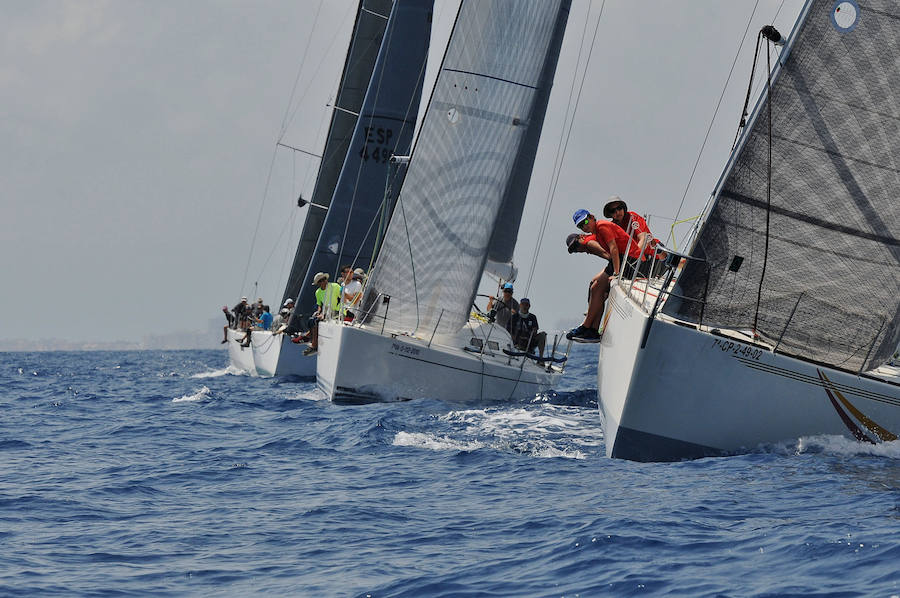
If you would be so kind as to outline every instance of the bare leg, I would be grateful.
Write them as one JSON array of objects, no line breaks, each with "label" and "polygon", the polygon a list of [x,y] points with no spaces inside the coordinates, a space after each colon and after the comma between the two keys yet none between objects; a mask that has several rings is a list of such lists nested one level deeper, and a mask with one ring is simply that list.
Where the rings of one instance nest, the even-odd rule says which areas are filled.
[{"label": "bare leg", "polygon": [[310,345],[313,349],[317,349],[318,331],[318,322],[310,329],[310,339],[311,337]]},{"label": "bare leg", "polygon": [[609,277],[604,270],[592,279],[590,287],[590,297],[588,310],[582,326],[586,328],[597,330],[600,326],[606,300],[608,296],[610,284]]}]

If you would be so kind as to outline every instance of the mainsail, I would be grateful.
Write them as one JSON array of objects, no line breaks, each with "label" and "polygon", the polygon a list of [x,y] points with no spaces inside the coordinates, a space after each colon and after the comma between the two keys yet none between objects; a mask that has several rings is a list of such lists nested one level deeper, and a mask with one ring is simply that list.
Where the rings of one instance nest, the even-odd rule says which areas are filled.
[{"label": "mainsail", "polygon": [[[900,341],[900,61],[900,5],[894,1],[840,2],[813,0],[798,25],[767,97],[765,93],[716,193],[714,204],[691,252],[703,261],[689,261],[680,277],[675,294],[706,301],[669,301],[663,311],[679,318],[723,328],[752,328],[783,353],[850,371],[870,370],[887,361]],[[771,101],[771,138],[767,120]],[[767,202],[768,177],[771,176],[771,193]]]},{"label": "mainsail", "polygon": [[[312,197],[312,203],[327,207],[331,200],[338,178],[358,117],[375,64],[391,8],[392,0],[360,0],[349,48],[345,61],[326,140]],[[310,260],[325,219],[325,211],[309,206],[298,246],[282,299],[282,304],[287,298],[295,299],[301,290]]]},{"label": "mainsail", "polygon": [[[367,319],[387,317],[391,328],[411,331],[455,332],[466,322],[499,220],[509,220],[514,235],[517,230],[534,156],[569,12],[570,0],[463,0],[420,132],[405,181],[374,272],[368,284],[364,304],[370,308]],[[509,259],[515,242],[497,242],[499,258]],[[501,213],[501,205],[510,200],[509,213]]]},{"label": "mainsail", "polygon": [[[311,281],[316,272],[326,272],[334,276],[341,264],[352,264],[368,269],[373,253],[381,213],[389,218],[391,206],[382,203],[390,198],[386,192],[400,187],[405,170],[389,162],[392,155],[405,155],[409,153],[419,107],[430,38],[433,0],[395,0],[375,67],[323,226],[307,268],[306,281]],[[307,316],[312,314],[316,307],[313,287],[307,284],[300,287],[295,310],[289,330],[298,329]]]}]

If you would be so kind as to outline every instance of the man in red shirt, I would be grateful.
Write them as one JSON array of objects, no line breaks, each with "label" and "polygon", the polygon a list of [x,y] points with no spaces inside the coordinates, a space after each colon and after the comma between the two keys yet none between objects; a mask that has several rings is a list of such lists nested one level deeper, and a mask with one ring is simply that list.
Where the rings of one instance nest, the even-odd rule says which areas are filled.
[{"label": "man in red shirt", "polygon": [[608,296],[611,276],[621,276],[632,279],[636,274],[645,276],[649,269],[650,261],[641,261],[641,252],[640,243],[630,238],[623,228],[613,222],[598,220],[586,210],[575,211],[573,221],[585,234],[580,235],[576,234],[569,235],[566,241],[569,253],[584,252],[609,260],[606,268],[592,279],[590,285],[588,311],[582,324],[568,332],[566,338],[582,342],[598,342],[600,338],[599,330],[605,303]]},{"label": "man in red shirt", "polygon": [[[659,239],[654,238],[645,219],[635,212],[627,210],[627,204],[617,196],[612,196],[609,201],[604,207],[603,211],[604,217],[609,218],[631,236],[634,243],[638,243],[643,249],[642,261],[653,257],[654,252],[660,242]],[[665,253],[659,252],[655,259],[665,259]]]}]

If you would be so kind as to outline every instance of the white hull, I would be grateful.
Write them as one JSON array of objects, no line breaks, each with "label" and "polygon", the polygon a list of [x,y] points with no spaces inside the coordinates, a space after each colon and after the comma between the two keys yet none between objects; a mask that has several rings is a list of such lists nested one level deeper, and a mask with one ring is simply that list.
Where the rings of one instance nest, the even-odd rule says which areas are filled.
[{"label": "white hull", "polygon": [[252,332],[251,342],[252,354],[256,372],[261,376],[267,377],[276,376],[314,377],[316,373],[316,366],[317,360],[315,355],[304,356],[303,351],[309,346],[305,343],[299,344],[293,343],[288,335],[282,334],[273,335],[270,331],[257,330]]},{"label": "white hull", "polygon": [[319,325],[317,385],[332,401],[346,403],[406,400],[426,397],[452,402],[522,399],[550,390],[563,373],[556,366],[550,371],[525,358],[508,357],[497,349],[492,356],[464,351],[461,342],[455,346],[433,343],[403,335],[393,336],[361,327],[326,320]]},{"label": "white hull", "polygon": [[856,375],[781,355],[748,341],[699,330],[660,317],[653,321],[644,348],[639,347],[650,317],[615,285],[611,288],[609,317],[601,345],[598,369],[598,389],[607,456],[642,461],[665,461],[742,452],[767,443],[790,441],[809,435],[844,435],[871,442],[893,440],[900,431],[900,383]]},{"label": "white hull", "polygon": [[231,366],[235,369],[243,371],[251,374],[255,374],[255,367],[254,363],[253,352],[250,347],[243,347],[240,342],[244,337],[246,331],[240,330],[236,330],[229,328],[227,331],[229,357]]}]

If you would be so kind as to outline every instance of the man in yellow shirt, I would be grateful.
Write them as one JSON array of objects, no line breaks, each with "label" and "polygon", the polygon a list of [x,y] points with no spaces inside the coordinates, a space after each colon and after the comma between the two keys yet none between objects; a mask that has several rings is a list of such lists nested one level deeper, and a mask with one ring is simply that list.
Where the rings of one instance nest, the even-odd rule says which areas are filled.
[{"label": "man in yellow shirt", "polygon": [[331,317],[339,312],[341,299],[341,285],[337,283],[333,283],[329,282],[329,274],[320,272],[314,276],[313,285],[318,287],[315,294],[317,309],[312,318],[313,322],[311,328],[310,346],[304,351],[304,355],[311,355],[317,351],[318,329],[318,322],[323,319]]}]

